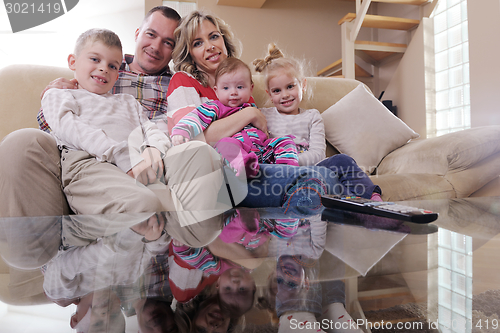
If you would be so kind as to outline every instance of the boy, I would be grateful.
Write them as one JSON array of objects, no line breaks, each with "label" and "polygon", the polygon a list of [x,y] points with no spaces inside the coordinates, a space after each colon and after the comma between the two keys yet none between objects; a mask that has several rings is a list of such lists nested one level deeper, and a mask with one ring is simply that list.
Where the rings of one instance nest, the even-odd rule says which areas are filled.
[{"label": "boy", "polygon": [[[242,61],[232,56],[220,63],[215,73],[215,83],[214,90],[219,100],[210,101],[201,105],[182,118],[172,129],[172,144],[177,145],[189,141],[201,133],[215,120],[226,117],[248,106],[254,106],[252,97],[253,85],[250,68]],[[298,165],[297,148],[291,137],[285,136],[278,138],[268,139],[267,134],[249,124],[240,131],[229,138],[223,138],[214,146],[221,155],[228,160],[231,166],[236,172],[237,176],[245,174],[249,177],[257,176],[258,171],[258,163],[269,163]]]},{"label": "boy", "polygon": [[[131,94],[109,94],[118,78],[118,72],[122,59],[121,43],[117,35],[107,29],[91,29],[82,34],[77,40],[74,53],[68,56],[68,67],[75,72],[75,78],[78,82],[78,89],[50,89],[43,95],[42,104],[46,119],[61,150],[62,183],[69,204],[74,213],[81,214],[129,213],[156,212],[161,210],[161,203],[153,192],[140,184],[135,185],[134,177],[145,186],[164,176],[164,171],[162,158],[170,146],[169,138],[145,117],[141,106]],[[89,195],[89,185],[79,186],[78,180],[83,177],[95,177],[95,183],[91,191],[109,203],[103,206],[94,204],[96,200],[85,200]],[[109,167],[102,169],[102,162],[109,162]]]}]

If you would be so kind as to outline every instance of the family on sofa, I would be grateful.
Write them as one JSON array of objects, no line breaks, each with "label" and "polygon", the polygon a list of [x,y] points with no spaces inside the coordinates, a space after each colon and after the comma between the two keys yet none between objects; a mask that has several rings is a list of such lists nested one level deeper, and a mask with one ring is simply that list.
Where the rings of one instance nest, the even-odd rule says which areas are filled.
[{"label": "family on sofa", "polygon": [[[218,71],[220,64],[239,55],[238,44],[228,26],[219,18],[196,11],[179,23],[178,14],[165,7],[157,7],[149,13],[136,33],[136,55],[123,58],[119,38],[110,31],[92,30],[80,36],[73,54],[68,57],[68,65],[75,74],[75,80],[60,79],[52,82],[42,94],[42,109],[38,116],[39,123],[52,137],[39,132],[37,142],[48,141],[42,145],[43,152],[61,150],[61,180],[58,179],[58,160],[52,160],[51,167],[55,174],[36,172],[37,184],[43,187],[46,201],[51,196],[58,207],[28,203],[36,215],[61,215],[70,211],[79,214],[138,213],[172,210],[188,212],[214,212],[200,215],[196,219],[210,218],[235,204],[247,207],[316,207],[320,205],[319,196],[325,193],[357,194],[380,200],[380,190],[356,164],[354,160],[344,155],[336,155],[325,160],[325,143],[322,119],[318,111],[298,109],[307,84],[299,64],[278,54],[280,50],[272,49],[273,56],[261,61],[260,66],[264,71],[270,97],[276,107],[265,110],[282,117],[270,116],[271,123],[255,105],[239,109],[224,116],[207,111],[205,101],[219,101],[239,107],[250,100],[253,87],[250,70],[245,68],[244,79],[247,91],[242,90],[243,82],[235,73]],[[194,111],[199,124],[208,122],[205,117],[211,116],[213,123],[203,131],[206,141],[213,144],[227,162],[225,168],[218,154],[200,139],[172,146],[169,139],[145,116],[171,129],[185,114],[188,131],[194,127]],[[171,79],[168,64],[173,55],[176,73]],[[154,193],[145,187],[162,181],[168,186],[157,186]],[[62,194],[51,190],[62,182]],[[22,206],[16,215],[29,215]],[[13,191],[27,191],[20,186],[11,186]],[[126,93],[132,93],[139,102],[128,99]],[[235,165],[239,158],[243,164],[242,169]],[[245,93],[246,100],[235,100]],[[223,178],[229,179],[229,191]],[[238,133],[235,140],[226,140]],[[49,166],[39,159],[45,169]],[[101,184],[96,192],[95,183]],[[65,207],[64,197],[70,207]]]},{"label": "family on sofa", "polygon": [[[397,170],[391,170],[375,184],[365,171],[384,171],[383,159],[390,160],[392,152],[419,136],[396,117],[379,112],[377,121],[394,125],[390,137],[374,147],[366,142],[366,156],[359,153],[359,140],[339,140],[339,136],[356,134],[352,126],[374,126],[359,112],[350,114],[356,121],[350,127],[340,121],[323,121],[333,116],[342,118],[345,105],[363,100],[365,109],[378,102],[362,85],[358,85],[347,97],[321,114],[316,109],[299,107],[309,84],[302,73],[300,64],[286,57],[274,46],[270,47],[268,56],[256,62],[256,69],[263,72],[264,90],[274,106],[260,110],[252,103],[253,77],[244,63],[229,60],[239,57],[238,44],[228,26],[219,18],[197,11],[183,19],[171,8],[160,6],[151,10],[135,33],[136,45],[135,56],[123,55],[118,36],[107,30],[92,30],[85,33],[68,59],[68,64],[76,79],[59,78],[51,82],[42,93],[42,109],[38,115],[39,127],[45,131],[22,129],[11,133],[1,142],[0,151],[4,157],[0,163],[0,181],[3,197],[0,207],[1,217],[34,216],[54,216],[76,214],[149,213],[176,210],[185,224],[208,220],[236,205],[247,207],[283,207],[284,211],[295,210],[302,212],[320,208],[320,196],[325,193],[354,194],[380,201],[386,183],[411,190],[411,183],[434,184],[433,178],[415,171],[415,176],[400,176]],[[481,133],[490,140],[483,144],[479,167],[492,160],[496,167],[500,152],[499,129],[495,128]],[[341,151],[355,155],[337,154],[326,158],[325,137]],[[491,176],[479,181],[475,190],[463,190],[468,195],[498,176],[498,169],[492,169]],[[444,158],[461,168],[461,151],[454,151]],[[407,145],[406,151],[433,144],[430,139],[431,143]],[[178,126],[173,145],[165,132],[171,133]],[[173,58],[176,74],[171,75],[168,64]],[[373,139],[380,133],[366,135],[365,141]],[[13,177],[21,169],[23,177]]]},{"label": "family on sofa", "polygon": [[[7,216],[54,216],[72,213],[89,215],[120,213],[151,213],[150,221],[154,221],[156,212],[174,210],[184,215],[183,224],[190,224],[216,217],[236,204],[252,207],[274,206],[288,209],[316,209],[321,206],[320,196],[326,192],[351,193],[356,189],[361,195],[380,200],[380,191],[351,158],[332,157],[325,165],[333,167],[306,166],[300,168],[298,164],[315,164],[325,158],[325,141],[320,112],[299,109],[306,83],[299,66],[280,55],[276,61],[287,60],[278,69],[270,70],[272,60],[265,59],[269,94],[279,114],[295,116],[304,113],[302,119],[292,118],[288,123],[297,122],[304,127],[297,131],[298,145],[294,141],[295,133],[272,138],[265,117],[254,104],[246,108],[240,107],[252,99],[253,82],[250,69],[241,61],[230,62],[240,54],[228,25],[216,17],[196,11],[183,20],[171,8],[160,6],[150,11],[136,32],[136,55],[123,58],[120,40],[112,31],[92,28],[77,39],[74,53],[68,56],[68,66],[74,73],[74,80],[56,79],[42,93],[42,108],[38,116],[39,126],[46,132],[18,131],[10,135],[2,144],[16,143],[18,152],[38,152],[29,156],[30,161],[21,164],[35,169],[26,176],[33,177],[33,182],[11,178],[18,186],[8,186],[10,193],[4,193],[11,199]],[[184,137],[173,146],[168,135],[160,130],[176,125],[182,113],[188,118],[183,123],[189,134],[193,123],[201,126],[208,100],[220,100],[218,106],[235,108],[224,115],[212,113],[213,125],[203,127],[207,142],[214,143],[216,150],[201,140],[192,140],[196,135]],[[39,191],[40,201],[18,201],[19,193]],[[317,143],[322,149],[317,158],[306,157],[309,149]],[[173,54],[177,74],[171,78],[168,66]],[[17,169],[22,161],[14,159],[4,164]],[[337,170],[346,170],[343,180],[339,179]],[[278,132],[281,126],[277,124],[271,131]],[[233,140],[223,140],[234,135]],[[160,122],[157,126],[150,121]]]},{"label": "family on sofa", "polygon": [[[308,77],[306,82],[309,94],[302,101],[303,110],[318,109],[324,122],[328,156],[332,155],[332,147],[352,157],[362,169],[369,172],[371,180],[383,190],[382,198],[389,201],[420,199],[449,198],[497,194],[500,165],[500,127],[491,126],[452,133],[441,137],[415,141],[418,135],[392,114],[358,81],[345,79]],[[39,90],[53,88],[76,88],[75,80],[60,78],[46,84],[57,76],[70,77],[68,72],[54,67],[13,65],[0,70],[0,113],[3,119],[10,119],[1,125],[3,139],[0,151],[5,158],[0,161],[0,180],[4,198],[0,204],[1,216],[49,216],[69,214],[71,210],[61,186],[60,173],[60,151],[52,137],[43,132],[25,128],[34,117],[30,115],[40,103]],[[171,57],[177,37],[173,35],[181,20],[176,12],[152,12],[136,32],[136,56],[125,55],[119,78],[111,93],[127,93],[137,96],[148,118],[155,120],[166,114],[170,119],[167,124],[157,122],[158,127],[172,127],[185,113],[167,111],[167,93],[171,76],[167,65]],[[308,204],[315,203],[317,196],[313,190],[303,195],[290,196],[294,189],[307,187],[321,191],[314,179],[335,182],[343,168],[319,176],[318,171],[330,171],[325,168],[310,167],[300,168],[283,165],[262,164],[261,176],[249,180],[233,177],[229,171],[225,181],[231,184],[233,203],[221,183],[219,194],[217,202],[223,206],[237,204],[255,207],[264,206],[281,206],[286,202],[307,197]],[[203,182],[220,181],[201,177],[194,183],[182,180],[188,169],[190,159],[186,153],[173,154],[178,149],[191,151],[189,144],[171,147],[173,158],[168,158],[175,167],[167,168],[168,176],[181,177],[177,182],[168,181],[169,190],[161,198],[161,205],[170,209],[193,211],[204,209],[202,203],[207,200]],[[267,119],[261,111],[250,107],[212,123],[203,133],[206,142],[217,142],[234,134],[249,123],[267,133]],[[195,78],[189,83],[195,87],[170,84],[169,110],[191,109],[205,101],[218,99],[212,87],[205,87]],[[178,40],[174,59],[177,64],[186,59],[177,71],[188,72],[196,68],[187,47],[190,40]],[[263,75],[253,75],[253,97],[259,107],[270,100]],[[223,34],[224,46],[229,55],[236,43],[230,30],[213,19],[218,30],[226,29]],[[194,150],[203,150],[208,160],[218,157],[210,146],[198,141],[189,143],[201,145]],[[211,64],[211,59],[203,56],[199,60],[202,69]],[[118,200],[112,202],[108,212],[120,211]],[[40,128],[46,129],[42,113],[39,117]],[[12,110],[27,110],[12,117]],[[186,90],[194,100],[186,102]],[[267,116],[282,116],[272,110]],[[98,204],[94,212],[102,211]],[[192,162],[194,168],[201,163]],[[289,119],[288,115],[277,119]],[[193,150],[193,156],[201,156]],[[184,167],[176,173],[179,165]],[[342,187],[338,181],[337,190]],[[315,138],[310,144],[318,142]]]}]

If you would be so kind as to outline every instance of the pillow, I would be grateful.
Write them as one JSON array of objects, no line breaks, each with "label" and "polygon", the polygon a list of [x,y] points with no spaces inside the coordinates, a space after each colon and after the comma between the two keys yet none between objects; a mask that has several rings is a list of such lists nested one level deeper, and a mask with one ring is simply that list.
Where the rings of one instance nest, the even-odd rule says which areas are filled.
[{"label": "pillow", "polygon": [[322,113],[325,126],[325,132],[327,141],[341,152],[353,157],[360,167],[367,172],[371,173],[388,153],[400,147],[412,139],[418,138],[420,136],[393,114],[361,84]]}]

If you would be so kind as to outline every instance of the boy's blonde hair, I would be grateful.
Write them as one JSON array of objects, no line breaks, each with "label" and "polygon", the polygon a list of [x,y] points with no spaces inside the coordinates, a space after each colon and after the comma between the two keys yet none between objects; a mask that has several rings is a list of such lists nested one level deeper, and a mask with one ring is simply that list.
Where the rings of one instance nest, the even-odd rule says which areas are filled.
[{"label": "boy's blonde hair", "polygon": [[82,49],[89,43],[94,43],[98,41],[109,47],[117,47],[122,53],[122,45],[120,40],[118,36],[113,32],[107,29],[99,29],[93,28],[95,29],[90,29],[81,34],[78,38],[76,42],[74,52],[75,56],[78,56]]},{"label": "boy's blonde hair", "polygon": [[224,21],[217,17],[197,10],[192,12],[181,20],[179,27],[175,30],[174,34],[176,41],[176,45],[172,53],[172,57],[175,71],[184,71],[194,76],[204,87],[208,86],[208,79],[205,73],[199,71],[195,63],[190,54],[192,42],[196,35],[202,23],[207,20],[213,24],[222,35],[228,53],[228,57],[233,57],[238,58],[240,54],[238,40],[234,36],[230,28]]},{"label": "boy's blonde hair", "polygon": [[269,81],[273,78],[278,75],[278,70],[284,70],[288,74],[293,77],[297,78],[298,81],[302,83],[305,78],[303,68],[304,66],[296,60],[291,58],[285,57],[281,50],[272,42],[268,47],[268,55],[262,59],[258,59],[254,60],[253,64],[256,72],[263,72],[265,79],[265,83],[266,89],[269,89]]},{"label": "boy's blonde hair", "polygon": [[244,69],[248,71],[248,73],[251,84],[253,84],[252,75],[251,71],[249,67],[249,66],[239,59],[237,58],[231,57],[226,59],[220,63],[215,73],[215,78],[216,86],[218,81],[219,77],[225,74],[232,73],[239,69]]}]

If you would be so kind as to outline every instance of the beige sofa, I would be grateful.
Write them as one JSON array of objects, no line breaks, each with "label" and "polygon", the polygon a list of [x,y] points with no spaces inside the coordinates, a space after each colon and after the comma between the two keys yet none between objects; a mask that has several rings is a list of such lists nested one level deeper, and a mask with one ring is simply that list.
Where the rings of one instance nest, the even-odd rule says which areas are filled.
[{"label": "beige sofa", "polygon": [[[413,140],[389,153],[384,157],[371,177],[375,184],[380,185],[383,191],[383,199],[392,201],[417,199],[456,198],[472,196],[483,196],[500,195],[500,126],[490,126],[462,131],[435,138]],[[40,93],[51,80],[60,77],[72,78],[72,73],[69,69],[44,66],[24,65],[11,65],[0,70],[0,139],[15,130],[27,127],[37,127],[36,115],[40,105]],[[310,77],[307,82],[313,91],[313,98],[306,102],[304,107],[315,108],[322,112],[338,101],[361,83],[350,79]],[[254,97],[258,106],[263,105],[267,99],[261,76],[255,76]],[[353,133],[353,140],[371,140],[360,133]],[[329,145],[327,155],[335,152]]]}]

